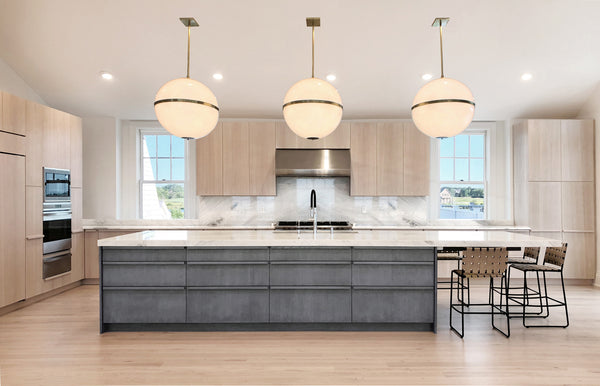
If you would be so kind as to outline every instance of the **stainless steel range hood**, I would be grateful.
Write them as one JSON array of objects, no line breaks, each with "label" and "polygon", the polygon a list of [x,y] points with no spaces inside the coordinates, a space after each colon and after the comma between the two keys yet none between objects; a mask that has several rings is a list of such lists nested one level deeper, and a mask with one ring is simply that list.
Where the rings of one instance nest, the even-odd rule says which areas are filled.
[{"label": "stainless steel range hood", "polygon": [[347,149],[276,149],[276,176],[309,176],[314,177],[337,176],[350,176],[351,167],[350,156],[350,151]]}]

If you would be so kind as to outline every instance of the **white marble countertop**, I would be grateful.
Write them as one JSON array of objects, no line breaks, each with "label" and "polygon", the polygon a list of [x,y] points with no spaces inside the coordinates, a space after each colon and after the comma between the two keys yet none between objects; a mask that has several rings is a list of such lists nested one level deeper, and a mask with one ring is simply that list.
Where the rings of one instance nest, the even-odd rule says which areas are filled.
[{"label": "white marble countertop", "polygon": [[424,231],[420,232],[387,230],[375,231],[337,232],[318,232],[316,240],[311,232],[301,233],[293,232],[280,232],[268,230],[157,230],[140,232],[99,240],[97,245],[105,247],[134,247],[138,246],[171,247],[239,247],[280,246],[301,247],[316,246],[325,247],[330,246],[353,247],[443,247],[528,247],[561,246],[561,241],[505,231]]}]

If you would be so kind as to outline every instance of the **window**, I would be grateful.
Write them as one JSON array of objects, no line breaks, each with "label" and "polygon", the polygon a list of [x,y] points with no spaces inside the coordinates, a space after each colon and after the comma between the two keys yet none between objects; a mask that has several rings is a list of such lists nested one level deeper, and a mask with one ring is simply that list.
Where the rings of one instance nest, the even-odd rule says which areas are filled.
[{"label": "window", "polygon": [[442,139],[440,143],[440,202],[439,219],[484,219],[486,211],[486,137],[485,132],[470,132],[453,137]]},{"label": "window", "polygon": [[184,218],[185,164],[185,141],[181,138],[164,133],[153,133],[141,131],[141,164],[140,209],[141,217],[145,219],[171,219]]}]

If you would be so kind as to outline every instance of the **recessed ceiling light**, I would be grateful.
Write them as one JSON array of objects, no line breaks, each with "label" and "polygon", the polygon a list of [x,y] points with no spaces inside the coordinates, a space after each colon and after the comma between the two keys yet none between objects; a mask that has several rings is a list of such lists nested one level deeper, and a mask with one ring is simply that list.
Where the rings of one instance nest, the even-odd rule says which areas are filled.
[{"label": "recessed ceiling light", "polygon": [[223,79],[223,75],[219,73],[215,73],[214,75],[213,73],[213,78],[216,80],[221,80]]},{"label": "recessed ceiling light", "polygon": [[521,75],[521,80],[526,81],[528,81],[532,79],[533,75],[530,73],[525,73]]},{"label": "recessed ceiling light", "polygon": [[330,74],[326,76],[326,79],[331,82],[331,81],[335,81],[336,79],[336,75],[332,74]]},{"label": "recessed ceiling light", "polygon": [[433,76],[432,74],[427,73],[422,75],[422,79],[428,81],[426,80],[431,80]]},{"label": "recessed ceiling light", "polygon": [[113,75],[110,73],[105,71],[101,71],[100,74],[101,78],[105,80],[111,80],[113,79]]}]

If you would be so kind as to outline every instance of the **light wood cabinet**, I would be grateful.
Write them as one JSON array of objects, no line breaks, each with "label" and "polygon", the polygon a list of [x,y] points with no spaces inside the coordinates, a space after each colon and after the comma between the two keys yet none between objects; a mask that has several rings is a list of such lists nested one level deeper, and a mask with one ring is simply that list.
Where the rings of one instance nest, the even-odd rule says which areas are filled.
[{"label": "light wood cabinet", "polygon": [[377,124],[376,143],[376,185],[377,195],[382,196],[400,196],[404,194],[404,126],[403,122],[385,122]]},{"label": "light wood cabinet", "polygon": [[26,192],[26,206],[25,210],[26,214],[26,239],[40,238],[43,237],[43,191],[41,186],[26,186],[25,190]]},{"label": "light wood cabinet", "polygon": [[529,182],[528,185],[529,197],[528,195],[529,206],[528,210],[529,216],[529,225],[533,231],[562,231],[561,200],[561,182]]},{"label": "light wood cabinet", "polygon": [[353,122],[351,125],[351,165],[350,194],[353,196],[377,196],[377,123]]},{"label": "light wood cabinet", "polygon": [[49,115],[49,124],[44,127],[43,140],[43,166],[46,167],[62,169],[70,169],[70,160],[71,156],[70,147],[71,138],[70,131],[69,114],[51,108],[48,113]]},{"label": "light wood cabinet", "polygon": [[84,278],[85,250],[85,243],[83,230],[72,234],[71,261],[71,270],[69,282],[73,282],[81,280]]},{"label": "light wood cabinet", "polygon": [[568,231],[594,231],[595,223],[595,191],[593,182],[562,182],[562,218],[563,230]]},{"label": "light wood cabinet", "polygon": [[26,298],[31,298],[44,292],[51,289],[44,286],[45,282],[43,279],[43,238],[37,238],[26,240],[26,254],[25,252],[26,260],[25,259],[26,267]]},{"label": "light wood cabinet", "polygon": [[287,125],[284,121],[278,121],[276,124],[276,148],[291,148],[295,149],[300,148],[315,149],[313,148],[338,149],[346,149],[350,148],[350,123],[346,122],[341,122],[334,132],[324,138],[317,140],[310,140],[297,136]]},{"label": "light wood cabinet", "polygon": [[566,278],[586,279],[594,279],[596,270],[596,257],[595,232],[563,232],[562,237],[564,242],[568,243],[564,269],[564,274]]},{"label": "light wood cabinet", "polygon": [[81,118],[72,115],[68,115],[70,135],[70,160],[71,182],[71,186],[73,187],[82,188],[82,123]]},{"label": "light wood cabinet", "polygon": [[222,123],[218,123],[214,130],[204,138],[196,140],[196,153],[197,195],[202,196],[223,195],[223,189],[222,149]]},{"label": "light wood cabinet", "polygon": [[563,120],[561,123],[561,163],[562,181],[594,181],[594,123],[590,120]]},{"label": "light wood cabinet", "polygon": [[37,186],[41,187],[43,183],[43,150],[44,152],[43,139],[44,133],[47,129],[50,119],[50,110],[48,107],[29,101],[27,103],[26,135],[27,151],[26,164],[26,184],[29,186]]},{"label": "light wood cabinet", "polygon": [[0,130],[24,136],[26,135],[26,109],[27,101],[19,97],[6,93],[1,93],[2,116],[1,114],[0,119],[2,126]]},{"label": "light wood cabinet", "polygon": [[25,247],[25,157],[21,156],[0,153],[0,195],[1,199],[0,218],[0,307],[25,299]]},{"label": "light wood cabinet", "polygon": [[529,181],[561,181],[561,120],[528,120],[528,149]]},{"label": "light wood cabinet", "polygon": [[236,121],[234,122],[223,122],[223,195],[248,195],[250,191],[249,150],[249,131],[247,122]]},{"label": "light wood cabinet", "polygon": [[84,277],[87,279],[95,279],[99,278],[99,252],[97,243],[98,241],[98,230],[84,230]]},{"label": "light wood cabinet", "polygon": [[71,224],[72,232],[74,233],[83,231],[82,224],[82,188],[75,188],[75,187],[71,189],[71,197],[72,219]]},{"label": "light wood cabinet", "polygon": [[429,195],[430,179],[430,138],[418,130],[412,122],[404,122],[404,143],[403,160],[404,190],[403,194],[406,196],[424,196]]},{"label": "light wood cabinet", "polygon": [[0,131],[0,152],[4,152],[13,154],[24,155],[26,154],[26,137],[10,133]]},{"label": "light wood cabinet", "polygon": [[276,195],[275,163],[276,139],[276,127],[275,122],[257,122],[253,121],[248,123],[249,137],[249,194],[262,196],[267,195]]}]

